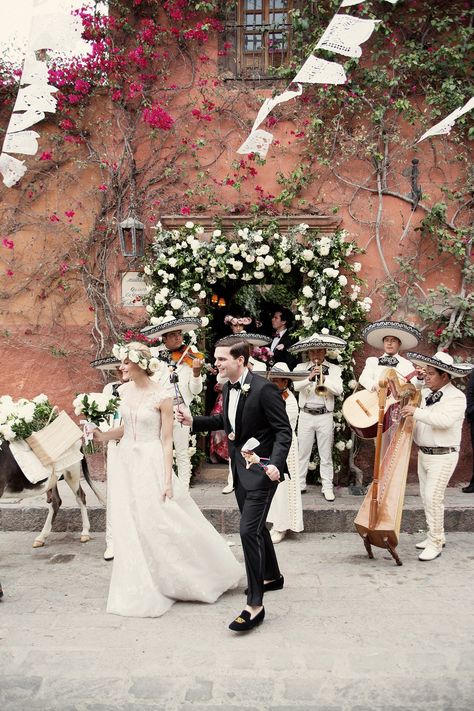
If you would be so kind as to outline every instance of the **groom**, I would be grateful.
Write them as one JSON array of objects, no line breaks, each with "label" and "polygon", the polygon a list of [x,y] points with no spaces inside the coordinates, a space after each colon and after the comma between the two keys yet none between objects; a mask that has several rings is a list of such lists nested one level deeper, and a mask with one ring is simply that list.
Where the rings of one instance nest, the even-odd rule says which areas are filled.
[{"label": "groom", "polygon": [[[184,424],[191,425],[194,432],[224,429],[229,439],[229,452],[236,496],[241,515],[240,530],[248,582],[246,607],[228,627],[235,631],[248,631],[264,620],[263,595],[265,591],[282,589],[284,580],[280,572],[269,532],[265,524],[267,514],[278,484],[286,470],[286,461],[292,438],[292,432],[283,401],[276,386],[261,376],[252,374],[248,368],[250,351],[249,344],[239,338],[237,334],[218,341],[215,348],[215,363],[221,377],[229,378],[223,389],[223,413],[212,416],[202,416],[192,417],[189,412],[177,412],[177,419]],[[248,470],[241,449],[250,437],[255,437],[260,443],[254,452],[265,459],[265,468],[253,463]]]}]

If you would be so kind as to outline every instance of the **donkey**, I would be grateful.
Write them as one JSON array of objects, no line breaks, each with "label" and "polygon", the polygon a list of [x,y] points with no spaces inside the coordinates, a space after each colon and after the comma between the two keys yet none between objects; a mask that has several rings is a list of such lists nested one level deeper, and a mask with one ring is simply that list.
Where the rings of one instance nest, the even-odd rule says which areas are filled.
[{"label": "donkey", "polygon": [[42,530],[33,543],[33,548],[42,547],[51,531],[53,522],[62,503],[57,486],[59,478],[63,478],[71,489],[80,508],[82,523],[81,542],[86,542],[90,540],[90,524],[85,503],[85,495],[80,485],[81,469],[86,481],[100,502],[105,505],[103,498],[97,490],[90,478],[87,463],[85,458],[61,471],[52,470],[48,477],[35,484],[31,483],[24,474],[10,450],[8,442],[4,442],[0,448],[0,498],[24,498],[30,496],[35,496],[46,493],[48,508],[47,518]]}]

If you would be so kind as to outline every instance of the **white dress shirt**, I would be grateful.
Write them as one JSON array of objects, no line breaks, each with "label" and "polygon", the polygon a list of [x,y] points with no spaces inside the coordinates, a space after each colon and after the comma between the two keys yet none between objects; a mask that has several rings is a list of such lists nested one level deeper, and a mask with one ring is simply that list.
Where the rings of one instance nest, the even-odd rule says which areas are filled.
[{"label": "white dress shirt", "polygon": [[[318,384],[318,378],[312,381],[307,378],[300,381],[295,381],[293,385],[295,392],[299,393],[298,402],[301,409],[305,406],[309,405],[314,408],[325,406],[328,412],[334,411],[334,397],[342,394],[343,390],[342,373],[341,368],[324,360],[322,364],[330,370],[324,378],[323,384],[327,391],[325,395],[320,395],[315,392],[315,389]],[[308,361],[299,364],[295,367],[294,372],[309,371],[314,367],[314,364]]]},{"label": "white dress shirt", "polygon": [[[392,356],[384,353],[380,357],[395,357],[399,363],[395,366],[379,365],[378,361],[378,357],[371,357],[367,358],[364,368],[359,378],[360,385],[365,389],[372,392],[376,390],[380,379],[382,375],[387,368],[393,367],[399,376],[405,378],[414,372],[415,368],[411,362],[399,354]],[[409,381],[416,385],[416,377]]]},{"label": "white dress shirt", "polygon": [[[238,404],[241,393],[241,389],[229,389],[228,410],[228,417],[232,430],[235,431],[235,423]],[[248,369],[245,368],[241,376],[237,382],[240,382],[241,388],[244,383],[248,373]]]},{"label": "white dress shirt", "polygon": [[274,354],[276,346],[278,345],[280,340],[286,332],[288,330],[285,328],[284,330],[278,331],[276,336],[274,337],[270,346],[270,349]]}]

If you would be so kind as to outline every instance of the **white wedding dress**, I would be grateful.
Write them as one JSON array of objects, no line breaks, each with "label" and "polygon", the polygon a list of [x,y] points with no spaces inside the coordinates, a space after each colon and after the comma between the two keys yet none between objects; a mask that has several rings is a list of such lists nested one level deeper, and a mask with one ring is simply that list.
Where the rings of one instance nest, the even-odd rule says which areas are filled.
[{"label": "white wedding dress", "polygon": [[244,572],[222,537],[205,518],[177,477],[173,474],[173,498],[163,500],[164,476],[163,454],[160,436],[161,416],[156,407],[163,396],[158,390],[149,390],[134,400],[130,397],[134,391],[125,385],[121,390],[121,412],[124,423],[124,435],[117,448],[115,457],[114,488],[111,513],[114,544],[114,560],[107,607],[107,612],[125,616],[154,617],[162,615],[178,600],[212,603],[225,591],[237,586]]}]

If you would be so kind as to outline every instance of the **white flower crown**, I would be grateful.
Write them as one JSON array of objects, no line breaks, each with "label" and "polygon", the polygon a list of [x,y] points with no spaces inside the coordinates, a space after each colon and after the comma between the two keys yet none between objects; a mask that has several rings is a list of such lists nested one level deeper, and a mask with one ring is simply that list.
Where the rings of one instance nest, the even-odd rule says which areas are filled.
[{"label": "white flower crown", "polygon": [[160,360],[153,356],[147,358],[143,352],[136,350],[125,345],[114,344],[112,350],[112,354],[122,362],[126,359],[133,363],[137,364],[141,369],[156,372],[160,365]]}]

